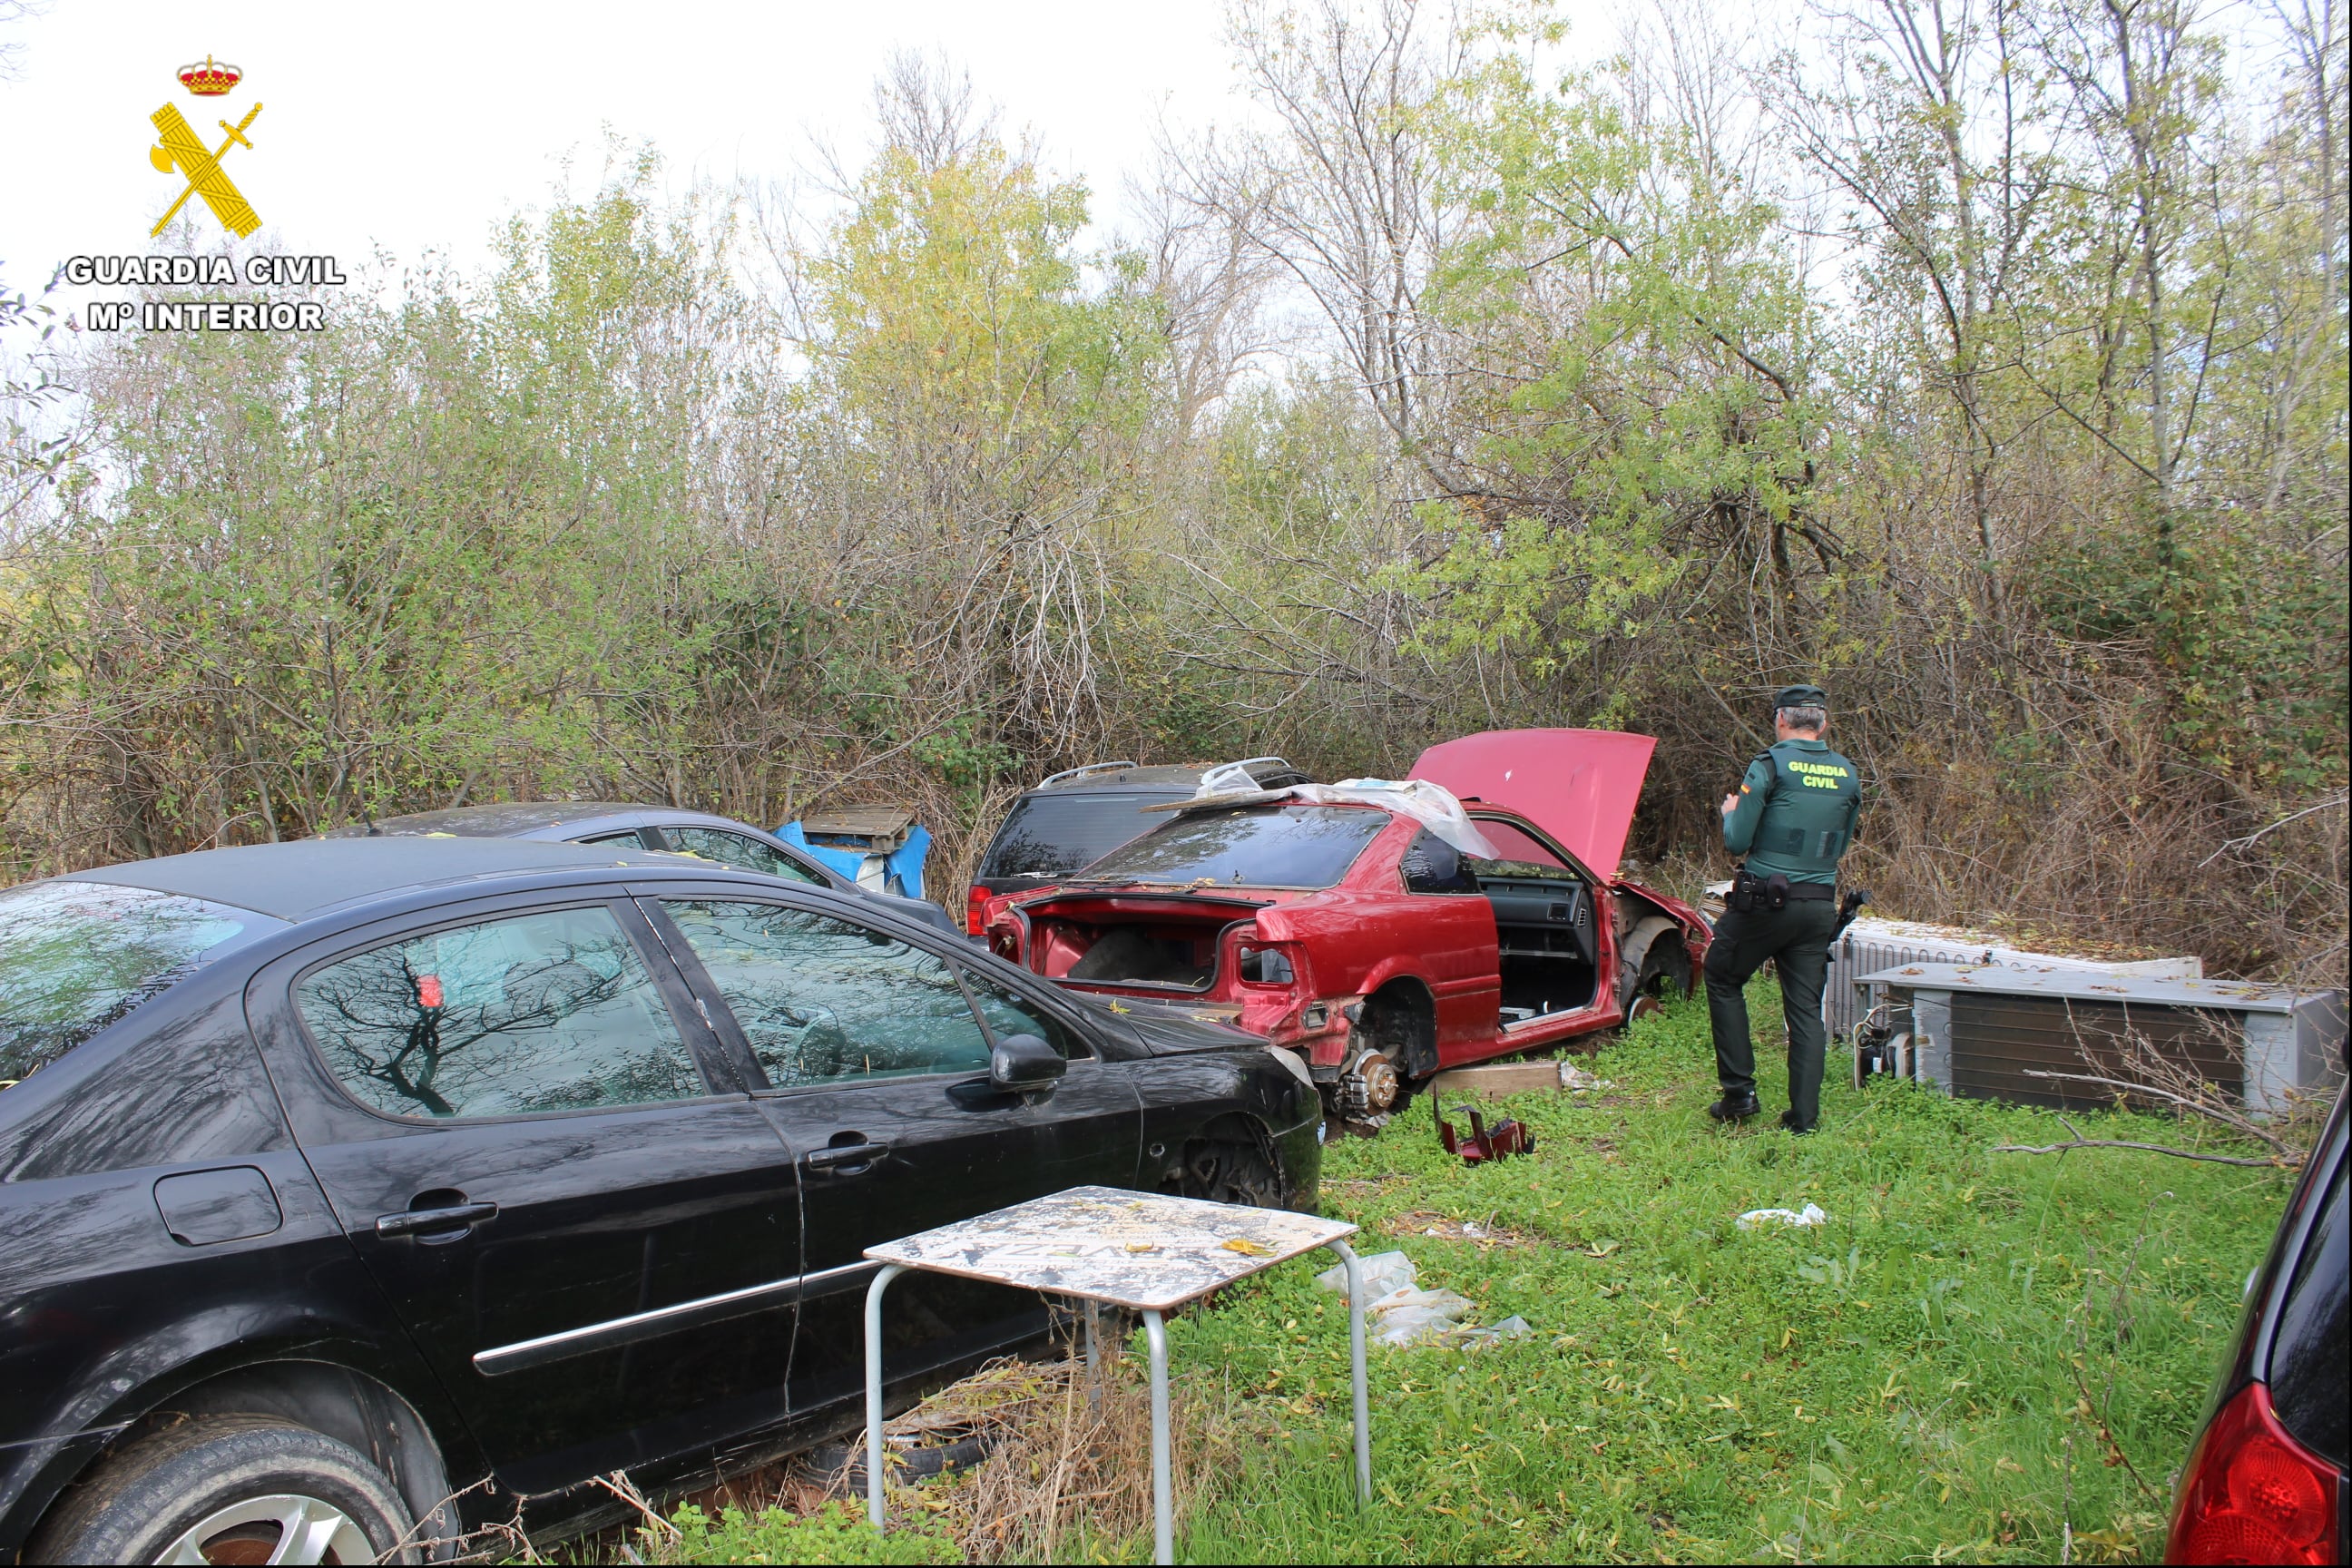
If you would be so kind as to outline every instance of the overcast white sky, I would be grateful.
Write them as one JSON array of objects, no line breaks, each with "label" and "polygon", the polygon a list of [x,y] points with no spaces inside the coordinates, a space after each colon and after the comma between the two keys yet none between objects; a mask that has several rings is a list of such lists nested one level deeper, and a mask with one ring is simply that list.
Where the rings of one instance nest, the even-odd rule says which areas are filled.
[{"label": "overcast white sky", "polygon": [[[363,6],[51,0],[0,37],[17,45],[16,80],[0,81],[0,281],[34,291],[68,255],[145,253],[148,229],[182,185],[149,164],[152,110],[176,103],[211,146],[257,101],[266,107],[224,165],[265,222],[255,244],[362,264],[379,245],[404,261],[436,249],[469,269],[483,261],[491,227],[507,212],[544,200],[565,149],[578,149],[591,178],[601,164],[603,128],[654,142],[668,160],[668,181],[782,177],[805,162],[812,131],[854,151],[868,132],[871,83],[896,50],[940,51],[970,72],[978,97],[1002,105],[1008,129],[1034,129],[1052,166],[1089,179],[1098,218],[1114,218],[1123,176],[1146,165],[1157,115],[1194,123],[1226,117],[1233,105],[1220,0],[1110,5],[1087,0],[783,0],[761,5],[680,0],[654,4],[415,3]],[[178,66],[208,55],[244,68],[244,82],[223,99],[193,99],[175,79]]]}]

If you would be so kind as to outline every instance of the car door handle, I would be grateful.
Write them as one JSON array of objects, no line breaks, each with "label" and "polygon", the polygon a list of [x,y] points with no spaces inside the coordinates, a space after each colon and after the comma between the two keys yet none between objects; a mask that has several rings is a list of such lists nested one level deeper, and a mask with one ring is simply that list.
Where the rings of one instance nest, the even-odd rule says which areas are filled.
[{"label": "car door handle", "polygon": [[491,1202],[471,1202],[443,1207],[414,1209],[378,1217],[373,1225],[378,1237],[386,1238],[469,1227],[496,1217],[499,1205]]},{"label": "car door handle", "polygon": [[890,1145],[883,1142],[861,1142],[854,1143],[835,1144],[813,1151],[803,1157],[803,1164],[814,1170],[868,1166],[888,1157]]}]

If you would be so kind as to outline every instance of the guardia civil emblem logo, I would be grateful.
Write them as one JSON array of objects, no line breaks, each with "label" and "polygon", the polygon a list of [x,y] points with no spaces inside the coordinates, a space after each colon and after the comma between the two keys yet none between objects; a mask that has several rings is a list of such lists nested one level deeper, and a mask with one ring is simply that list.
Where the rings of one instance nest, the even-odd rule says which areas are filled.
[{"label": "guardia civil emblem logo", "polygon": [[[257,101],[234,127],[225,118],[217,121],[226,139],[209,150],[176,106],[168,101],[151,115],[161,142],[149,150],[149,159],[158,173],[178,173],[188,184],[151,232],[151,238],[160,235],[192,195],[199,196],[224,227],[239,237],[250,237],[262,221],[221,166],[231,147],[254,148],[245,134],[263,108]],[[207,56],[204,63],[180,67],[178,78],[192,95],[203,98],[224,97],[242,81],[242,69]]]}]

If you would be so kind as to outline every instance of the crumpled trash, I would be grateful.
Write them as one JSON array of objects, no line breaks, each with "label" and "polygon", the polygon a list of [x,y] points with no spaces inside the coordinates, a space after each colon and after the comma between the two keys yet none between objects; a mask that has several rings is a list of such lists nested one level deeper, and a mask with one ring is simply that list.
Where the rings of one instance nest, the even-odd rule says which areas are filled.
[{"label": "crumpled trash", "polygon": [[1219,795],[1256,794],[1265,788],[1243,763],[1232,763],[1213,767],[1202,773],[1194,799],[1209,799]]},{"label": "crumpled trash", "polygon": [[1403,1346],[1427,1340],[1442,1341],[1464,1329],[1463,1319],[1475,1309],[1471,1300],[1451,1290],[1404,1289],[1370,1303],[1367,1310],[1369,1337],[1377,1342]]},{"label": "crumpled trash", "polygon": [[1808,1202],[1801,1212],[1782,1208],[1761,1208],[1744,1212],[1738,1216],[1736,1224],[1742,1230],[1753,1231],[1770,1226],[1806,1227],[1817,1226],[1825,1223],[1829,1217],[1817,1205]]},{"label": "crumpled trash", "polygon": [[1444,1338],[1446,1342],[1469,1352],[1502,1341],[1525,1337],[1533,1333],[1533,1328],[1524,1318],[1515,1314],[1498,1323],[1486,1327],[1465,1327]]},{"label": "crumpled trash", "polygon": [[[1368,1300],[1366,1306],[1368,1340],[1401,1347],[1419,1343],[1437,1343],[1465,1350],[1532,1333],[1532,1326],[1517,1315],[1495,1325],[1481,1327],[1464,1321],[1475,1310],[1474,1302],[1452,1290],[1417,1289],[1417,1268],[1402,1251],[1393,1251],[1360,1258]],[[1347,1292],[1345,1265],[1318,1274],[1317,1284],[1339,1295]]]},{"label": "crumpled trash", "polygon": [[1562,1058],[1558,1065],[1560,1086],[1572,1093],[1580,1093],[1613,1087],[1613,1081],[1600,1078],[1580,1068],[1570,1061]]},{"label": "crumpled trash", "polygon": [[[1403,1251],[1391,1251],[1358,1258],[1368,1302],[1413,1287],[1418,1279],[1415,1267]],[[1317,1284],[1344,1297],[1348,1291],[1347,1269],[1341,1263],[1316,1276]]]}]

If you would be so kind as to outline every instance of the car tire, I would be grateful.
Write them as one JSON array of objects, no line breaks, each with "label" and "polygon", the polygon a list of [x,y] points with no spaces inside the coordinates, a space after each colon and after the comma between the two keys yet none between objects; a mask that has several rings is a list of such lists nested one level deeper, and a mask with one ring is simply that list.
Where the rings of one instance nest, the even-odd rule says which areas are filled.
[{"label": "car tire", "polygon": [[[390,1479],[354,1448],[317,1432],[268,1415],[213,1415],[188,1419],[131,1442],[69,1490],[27,1547],[26,1561],[56,1563],[415,1563],[422,1559],[409,1536],[414,1521]],[[283,1557],[276,1555],[290,1531],[299,1535]]]},{"label": "car tire", "polygon": [[1260,1140],[1230,1131],[1187,1143],[1181,1178],[1182,1195],[1214,1202],[1271,1208],[1283,1206],[1284,1185],[1277,1167]]}]

